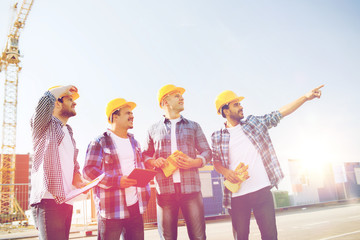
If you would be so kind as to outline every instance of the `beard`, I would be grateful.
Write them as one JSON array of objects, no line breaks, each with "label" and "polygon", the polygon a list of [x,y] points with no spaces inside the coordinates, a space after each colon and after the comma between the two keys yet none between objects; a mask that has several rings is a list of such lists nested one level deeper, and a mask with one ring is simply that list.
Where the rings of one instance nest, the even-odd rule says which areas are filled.
[{"label": "beard", "polygon": [[240,112],[235,113],[237,112],[230,112],[230,116],[229,116],[233,121],[240,122],[240,120],[244,118],[242,111]]},{"label": "beard", "polygon": [[75,110],[69,111],[71,110],[63,109],[62,109],[59,115],[65,117],[69,118],[75,116],[76,116],[76,114]]}]

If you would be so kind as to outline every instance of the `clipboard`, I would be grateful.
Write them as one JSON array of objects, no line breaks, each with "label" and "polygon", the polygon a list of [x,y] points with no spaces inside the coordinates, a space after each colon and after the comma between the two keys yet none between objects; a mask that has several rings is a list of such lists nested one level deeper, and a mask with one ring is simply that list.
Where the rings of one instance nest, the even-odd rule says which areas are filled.
[{"label": "clipboard", "polygon": [[63,203],[69,201],[83,193],[88,190],[94,187],[99,184],[100,181],[104,178],[105,174],[106,173],[104,173],[100,175],[92,181],[88,182],[84,187],[77,189],[72,190],[68,195],[67,195],[65,200],[60,203]]},{"label": "clipboard", "polygon": [[149,181],[153,179],[157,173],[157,171],[148,169],[144,169],[136,168],[129,174],[128,178],[135,179],[137,180],[137,185],[135,186],[141,187],[145,187],[149,182]]}]

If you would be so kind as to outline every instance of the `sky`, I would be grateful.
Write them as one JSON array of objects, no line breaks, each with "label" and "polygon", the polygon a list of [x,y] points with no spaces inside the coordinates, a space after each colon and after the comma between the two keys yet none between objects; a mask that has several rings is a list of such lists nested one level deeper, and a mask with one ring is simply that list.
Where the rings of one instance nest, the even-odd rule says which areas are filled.
[{"label": "sky", "polygon": [[[19,76],[18,95],[17,140],[16,153],[23,154],[32,152],[30,120],[39,99],[48,88],[57,85],[75,85],[79,90],[80,97],[77,101],[77,116],[69,120],[80,152],[78,162],[83,166],[88,143],[108,128],[105,113],[106,104],[111,100],[119,97],[136,102],[134,127],[131,131],[143,146],[146,132],[150,125],[160,119],[162,112],[157,103],[157,92],[164,84],[174,84],[185,88],[185,108],[183,116],[199,123],[209,141],[212,133],[222,127],[224,119],[216,113],[214,100],[222,90],[231,90],[245,98],[242,102],[245,115],[262,115],[278,109],[300,97],[317,86],[325,84],[322,97],[306,103],[294,113],[284,118],[277,127],[269,130],[277,155],[287,176],[288,159],[299,159],[315,165],[324,162],[360,162],[360,118],[358,93],[360,89],[360,2],[355,0],[336,1],[332,0],[256,1],[231,0],[221,1],[208,0],[156,1],[65,0],[60,1],[35,0],[19,42],[22,68]],[[10,21],[12,0],[0,0],[0,47],[4,47]],[[4,82],[4,72],[0,76],[0,98],[3,102]]]}]

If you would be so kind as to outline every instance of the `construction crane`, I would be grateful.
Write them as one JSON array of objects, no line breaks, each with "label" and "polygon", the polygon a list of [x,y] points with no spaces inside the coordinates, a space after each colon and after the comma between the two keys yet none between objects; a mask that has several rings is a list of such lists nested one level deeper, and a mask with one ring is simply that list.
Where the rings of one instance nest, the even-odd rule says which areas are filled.
[{"label": "construction crane", "polygon": [[0,71],[5,71],[4,97],[3,112],[2,139],[0,175],[0,182],[1,186],[0,191],[0,211],[1,215],[9,215],[20,212],[23,214],[22,209],[18,205],[15,196],[14,186],[15,176],[15,165],[16,155],[15,151],[16,145],[17,108],[18,86],[18,75],[21,69],[20,60],[19,39],[21,30],[24,26],[32,6],[34,0],[23,0],[20,9],[17,2],[13,7],[16,12],[16,16],[14,22],[11,24],[6,44],[1,56],[0,63]]}]

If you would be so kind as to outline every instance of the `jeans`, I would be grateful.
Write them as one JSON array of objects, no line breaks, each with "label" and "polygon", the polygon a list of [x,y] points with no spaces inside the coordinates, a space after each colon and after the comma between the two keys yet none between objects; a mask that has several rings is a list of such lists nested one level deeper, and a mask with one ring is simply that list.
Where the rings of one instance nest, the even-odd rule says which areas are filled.
[{"label": "jeans", "polygon": [[121,235],[122,235],[125,240],[144,240],[144,227],[143,218],[139,210],[139,204],[137,203],[128,207],[130,215],[130,217],[125,219],[107,219],[102,217],[98,214],[98,239],[105,240],[119,240]]},{"label": "jeans", "polygon": [[39,240],[60,240],[69,239],[70,228],[71,224],[73,206],[65,203],[61,204],[57,204],[54,199],[43,199],[41,202],[32,206],[32,213],[34,217],[36,227],[39,231]]},{"label": "jeans", "polygon": [[189,239],[196,239],[200,240],[206,239],[205,226],[204,210],[203,201],[202,197],[201,192],[192,193],[188,194],[181,194],[180,188],[180,184],[176,183],[175,186],[175,194],[163,194],[161,195],[157,194],[157,215],[158,229],[161,239],[169,240],[173,240],[177,239],[177,232],[178,216],[179,208],[181,208],[186,223]]},{"label": "jeans", "polygon": [[245,195],[232,198],[231,203],[231,209],[229,210],[232,220],[232,222],[234,237],[237,240],[248,240],[249,234],[249,230],[251,214],[252,209],[261,234],[262,240],[276,240],[277,238],[276,220],[275,215],[274,203],[271,191],[270,192],[271,187],[266,187],[255,192],[251,193]]}]

